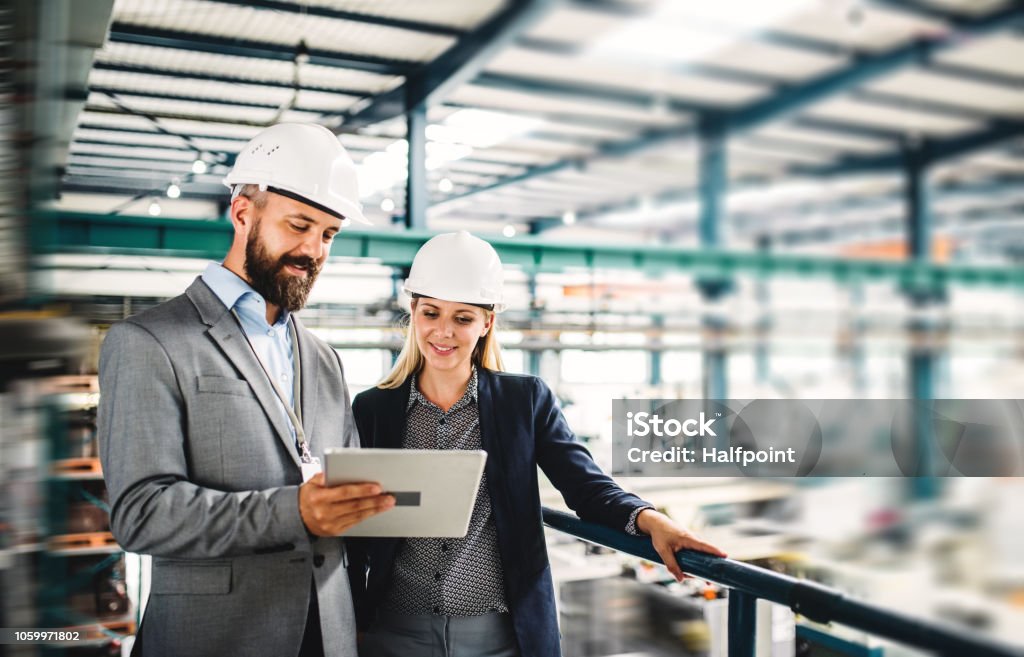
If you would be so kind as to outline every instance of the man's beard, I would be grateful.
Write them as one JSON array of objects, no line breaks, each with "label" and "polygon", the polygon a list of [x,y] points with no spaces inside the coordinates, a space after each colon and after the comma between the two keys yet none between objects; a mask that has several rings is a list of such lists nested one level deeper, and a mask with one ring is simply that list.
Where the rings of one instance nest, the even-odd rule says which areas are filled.
[{"label": "man's beard", "polygon": [[[314,259],[302,256],[283,255],[275,261],[269,254],[264,243],[260,238],[260,221],[257,221],[247,240],[245,270],[252,288],[264,298],[266,302],[292,312],[297,311],[304,307],[307,298],[320,271],[320,266]],[[286,264],[305,268],[307,276],[303,277],[293,276],[282,271]]]}]

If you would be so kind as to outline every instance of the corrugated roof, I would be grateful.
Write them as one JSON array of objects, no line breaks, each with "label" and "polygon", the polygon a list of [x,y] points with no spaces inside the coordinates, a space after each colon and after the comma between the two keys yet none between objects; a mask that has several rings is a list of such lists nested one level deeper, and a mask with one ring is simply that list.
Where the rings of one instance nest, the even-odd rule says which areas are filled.
[{"label": "corrugated roof", "polygon": [[[382,111],[380,121],[350,133],[347,122],[394,90],[439,84],[438,73],[458,71],[459,79],[429,108],[429,123],[444,127],[466,109],[493,110],[530,124],[428,172],[433,219],[478,212],[499,221],[505,215],[538,220],[554,220],[567,210],[614,227],[616,212],[696,193],[699,132],[703,124],[739,122],[726,147],[727,178],[745,190],[751,184],[763,194],[795,176],[840,174],[848,162],[863,170],[897,161],[900,148],[922,142],[947,144],[994,130],[1011,137],[1024,119],[1024,40],[1016,30],[1024,10],[1001,0],[886,0],[873,3],[809,3],[803,9],[752,29],[743,16],[723,17],[718,9],[697,3],[673,6],[681,47],[689,34],[706,35],[713,48],[655,58],[608,54],[601,44],[638,21],[648,21],[668,5],[654,0],[553,3],[547,15],[497,48],[490,47],[512,5],[499,1],[328,0],[243,2],[231,0],[116,0],[109,41],[96,54],[85,105],[73,137],[65,182],[74,189],[90,189],[85,179],[103,178],[102,194],[116,188],[116,168],[131,162],[131,178],[154,177],[157,192],[171,174],[201,156],[219,167],[196,179],[213,184],[244,142],[272,120],[316,121],[337,130],[357,162],[405,137],[404,118]],[[980,138],[981,152],[936,167],[936,171],[973,179],[1000,179],[1024,174],[1024,149]],[[401,208],[405,184],[397,177],[395,185],[365,198],[372,214],[383,197],[393,197]],[[651,226],[692,219],[669,211]],[[465,52],[477,52],[479,63],[465,67]],[[436,188],[442,176],[453,182],[450,193]],[[451,201],[464,194],[475,194],[470,204]],[[630,230],[645,225],[631,213]],[[858,187],[859,197],[883,193]],[[137,194],[136,180],[124,192]]]}]

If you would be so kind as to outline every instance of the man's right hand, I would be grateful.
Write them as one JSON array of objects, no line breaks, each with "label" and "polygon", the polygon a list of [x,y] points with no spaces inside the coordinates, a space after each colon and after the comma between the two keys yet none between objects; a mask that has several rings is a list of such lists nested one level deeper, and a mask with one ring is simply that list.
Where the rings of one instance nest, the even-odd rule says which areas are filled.
[{"label": "man's right hand", "polygon": [[382,494],[379,484],[375,483],[348,484],[335,486],[326,486],[323,473],[319,473],[300,486],[299,491],[299,509],[302,520],[309,532],[318,536],[338,536],[365,519],[390,509],[396,504],[393,496]]}]

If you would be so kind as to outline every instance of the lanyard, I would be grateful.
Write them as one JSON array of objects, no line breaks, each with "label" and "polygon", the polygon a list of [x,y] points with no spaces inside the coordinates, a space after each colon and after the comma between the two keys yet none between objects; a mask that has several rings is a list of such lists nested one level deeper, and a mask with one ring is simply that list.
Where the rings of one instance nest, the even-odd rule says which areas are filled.
[{"label": "lanyard", "polygon": [[300,451],[300,457],[303,464],[313,464],[317,461],[312,457],[301,422],[301,365],[297,333],[293,319],[289,318],[289,328],[292,340],[293,350],[293,395],[294,407],[289,402],[248,336],[236,311],[232,309],[231,311],[239,325],[246,340],[271,385],[285,409],[295,431],[296,437]]}]

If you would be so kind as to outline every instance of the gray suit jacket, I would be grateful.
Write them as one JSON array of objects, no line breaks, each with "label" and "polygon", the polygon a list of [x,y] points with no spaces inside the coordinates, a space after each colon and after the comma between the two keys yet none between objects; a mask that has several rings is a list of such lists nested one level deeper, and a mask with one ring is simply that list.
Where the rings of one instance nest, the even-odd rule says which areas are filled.
[{"label": "gray suit jacket", "polygon": [[[355,627],[344,544],[340,538],[309,538],[298,512],[300,463],[293,439],[272,388],[234,317],[199,277],[183,295],[113,326],[104,341],[100,362],[99,436],[103,471],[110,495],[112,532],[125,550],[153,555],[151,594],[137,641],[147,656],[295,656],[301,644],[313,580],[317,588],[326,657],[355,657]],[[311,450],[322,459],[325,447],[359,446],[347,388],[338,354],[296,322],[302,369],[301,411]]]}]

